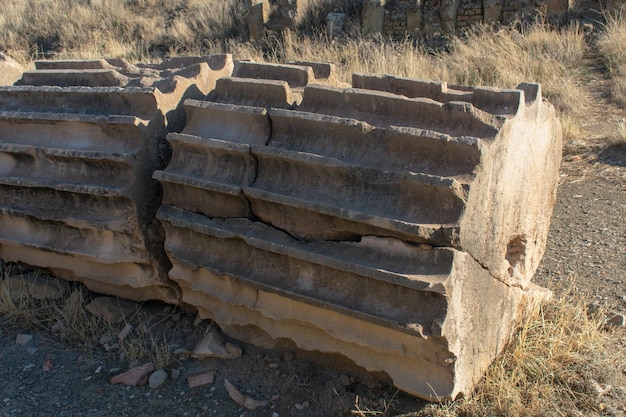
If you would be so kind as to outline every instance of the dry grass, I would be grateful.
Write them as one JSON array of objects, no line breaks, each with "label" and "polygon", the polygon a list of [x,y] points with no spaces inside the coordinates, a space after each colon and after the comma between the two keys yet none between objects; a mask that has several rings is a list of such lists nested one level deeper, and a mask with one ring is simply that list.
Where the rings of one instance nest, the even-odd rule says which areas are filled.
[{"label": "dry grass", "polygon": [[626,4],[618,10],[606,17],[607,21],[598,41],[598,46],[599,52],[608,69],[612,79],[611,96],[614,102],[619,105],[622,109],[626,109],[626,48],[623,46],[626,45]]},{"label": "dry grass", "polygon": [[610,333],[604,330],[600,316],[588,317],[585,302],[572,291],[544,305],[528,318],[507,349],[494,363],[479,385],[473,397],[448,404],[429,406],[427,410],[413,415],[423,417],[484,416],[596,416],[605,407],[601,393],[603,385],[610,376],[609,369],[615,369],[619,356],[609,356],[606,348],[611,339]]},{"label": "dry grass", "polygon": [[24,63],[37,58],[69,58],[120,57],[135,60],[151,60],[165,55],[198,54],[205,48],[232,34],[240,32],[238,16],[243,12],[240,1],[199,0],[3,0],[3,11],[0,15],[0,50],[5,50],[16,59]]},{"label": "dry grass", "polygon": [[[87,293],[82,286],[76,287],[70,297],[60,300],[54,300],[50,299],[40,300],[28,295],[27,286],[36,280],[40,272],[36,270],[35,272],[25,273],[13,266],[5,266],[0,274],[0,315],[5,325],[24,325],[49,331],[54,328],[59,339],[71,342],[80,347],[90,348],[107,326],[83,309]],[[15,275],[20,276],[24,286],[9,289],[4,286],[4,278]]]},{"label": "dry grass", "polygon": [[[111,335],[111,344],[116,344],[114,352],[121,353],[129,361],[153,362],[157,367],[164,368],[173,363],[174,357],[168,346],[166,338],[155,333],[159,324],[168,317],[155,321],[145,316],[132,317],[132,321],[142,324],[129,333],[124,339],[118,340],[118,335],[125,324],[117,325],[106,322],[89,313],[84,307],[90,301],[91,293],[79,284],[74,284],[70,295],[59,299],[37,299],[27,293],[28,284],[35,281],[40,272],[23,272],[14,266],[6,266],[0,273],[0,314],[3,326],[28,327],[52,333],[55,339],[70,342],[73,346],[89,351],[99,350],[102,336]],[[20,288],[5,286],[5,277],[18,275],[24,284]],[[55,282],[57,278],[49,278]]]}]

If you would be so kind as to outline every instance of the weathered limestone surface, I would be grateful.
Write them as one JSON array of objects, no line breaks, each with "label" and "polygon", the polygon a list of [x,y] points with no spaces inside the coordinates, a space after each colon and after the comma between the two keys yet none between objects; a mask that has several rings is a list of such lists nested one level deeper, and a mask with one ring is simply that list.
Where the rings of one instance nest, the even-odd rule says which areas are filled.
[{"label": "weathered limestone surface", "polygon": [[171,155],[164,135],[185,123],[181,102],[185,97],[200,98],[213,89],[217,78],[232,74],[233,64],[230,55],[187,59],[176,59],[160,65],[134,66],[122,60],[66,61],[38,61],[35,70],[25,72],[17,86],[0,87],[0,259],[18,261],[51,269],[63,278],[82,281],[92,290],[138,300],[159,299],[171,302],[178,302],[177,288],[166,276],[170,265],[163,250],[163,230],[154,215],[161,201],[161,188],[152,178],[152,172],[165,166]]},{"label": "weathered limestone surface", "polygon": [[24,68],[17,62],[10,57],[5,54],[0,53],[0,86],[6,86],[11,85],[21,78]]},{"label": "weathered limestone surface", "polygon": [[[0,87],[0,259],[45,267],[66,279],[83,281],[91,290],[138,300],[157,299],[194,305],[202,317],[214,319],[228,335],[271,348],[290,341],[302,349],[345,356],[366,370],[386,372],[401,390],[429,399],[446,399],[469,394],[521,318],[547,292],[529,282],[543,254],[555,194],[561,150],[561,131],[552,106],[542,100],[539,85],[522,84],[516,89],[471,88],[397,77],[354,74],[351,87],[338,87],[333,65],[305,62],[277,65],[243,61],[233,63],[229,55],[197,58],[176,58],[160,65],[132,65],[123,60],[38,61],[36,71],[25,71],[18,85]],[[465,10],[471,2],[460,0],[458,10]]]},{"label": "weathered limestone surface", "polygon": [[203,317],[214,319],[228,335],[270,347],[289,339],[302,349],[343,355],[368,370],[387,372],[401,390],[429,399],[446,399],[468,394],[509,338],[516,323],[547,292],[529,283],[545,247],[548,224],[554,203],[561,148],[561,131],[552,106],[542,100],[540,86],[523,84],[514,90],[463,87],[416,80],[355,74],[352,88],[294,84],[308,70],[292,73],[276,66],[253,72],[264,79],[234,78],[219,81],[208,101],[186,100],[188,122],[182,132],[167,135],[173,151],[171,164],[153,175],[164,187],[163,204],[157,214],[166,231],[165,247],[173,266],[169,275],[182,289],[182,301],[196,307]]}]

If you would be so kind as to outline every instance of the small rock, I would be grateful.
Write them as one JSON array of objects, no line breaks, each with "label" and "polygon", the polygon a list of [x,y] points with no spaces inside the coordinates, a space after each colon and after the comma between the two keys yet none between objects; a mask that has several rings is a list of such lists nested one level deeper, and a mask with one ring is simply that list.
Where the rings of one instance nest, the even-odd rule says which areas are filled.
[{"label": "small rock", "polygon": [[102,367],[101,365],[97,367],[95,371],[95,374],[100,374],[103,369],[103,365]]},{"label": "small rock", "polygon": [[612,386],[607,384],[601,384],[594,380],[590,380],[589,382],[589,386],[594,393],[598,398],[605,395],[612,390]]},{"label": "small rock", "polygon": [[181,359],[185,359],[189,357],[192,353],[192,352],[186,349],[182,348],[179,348],[174,350],[174,354],[177,358]]},{"label": "small rock", "polygon": [[106,352],[110,352],[111,351],[119,348],[120,346],[119,344],[115,343],[113,344],[105,343],[103,346]]},{"label": "small rock", "polygon": [[207,333],[196,347],[193,352],[192,356],[197,359],[211,358],[226,359],[236,359],[241,357],[242,352],[241,348],[229,343],[227,343],[223,335],[216,329],[213,329]]},{"label": "small rock", "polygon": [[159,370],[153,372],[150,376],[148,382],[150,389],[158,389],[164,386],[166,380],[167,380],[168,376],[167,372],[163,369],[159,369]]},{"label": "small rock", "polygon": [[42,367],[42,371],[47,372],[48,372],[53,369],[53,365],[51,359],[49,358],[48,357]]},{"label": "small rock", "polygon": [[626,324],[626,315],[622,314],[614,314],[614,315],[607,319],[606,321],[606,325],[609,326],[620,327],[624,327]]},{"label": "small rock", "polygon": [[597,300],[588,304],[586,310],[587,308],[587,315],[590,317],[595,315],[599,312],[600,306]]},{"label": "small rock", "polygon": [[214,379],[214,371],[210,371],[202,373],[188,376],[187,379],[189,387],[192,388],[213,383]]},{"label": "small rock", "polygon": [[118,339],[120,340],[124,340],[133,329],[134,328],[130,323],[126,323],[125,327],[122,329],[118,335]]},{"label": "small rock", "polygon": [[103,345],[110,344],[113,342],[113,339],[110,334],[106,334],[102,336],[101,337],[99,341],[100,345],[105,346]]},{"label": "small rock", "polygon": [[148,363],[141,366],[135,367],[126,372],[117,375],[111,378],[110,383],[113,384],[123,384],[129,386],[133,386],[142,385],[141,383],[144,379],[147,380],[148,376],[154,369],[154,363]]},{"label": "small rock", "polygon": [[111,297],[97,297],[84,308],[97,317],[102,319],[111,324],[116,324],[121,323],[129,316],[136,312],[138,304],[130,301]]},{"label": "small rock", "polygon": [[177,380],[180,377],[181,371],[175,368],[171,370],[170,375],[173,380]]},{"label": "small rock", "polygon": [[33,347],[29,347],[28,349],[27,347],[27,351],[30,355],[34,355],[38,350],[38,349]]},{"label": "small rock", "polygon": [[269,403],[268,401],[264,401],[256,400],[245,394],[241,392],[225,378],[224,383],[229,395],[233,401],[239,405],[250,410],[254,410],[258,408],[267,406]]},{"label": "small rock", "polygon": [[295,404],[295,408],[299,410],[303,410],[304,408],[305,407],[301,404],[297,403]]},{"label": "small rock", "polygon": [[33,336],[29,334],[18,334],[16,337],[15,343],[23,346],[27,344],[33,340]]},{"label": "small rock", "polygon": [[134,359],[130,361],[128,365],[128,369],[131,369],[139,366],[140,365],[140,361],[138,359]]},{"label": "small rock", "polygon": [[280,416],[279,413],[275,412],[273,412],[272,415],[272,417],[278,417]]}]

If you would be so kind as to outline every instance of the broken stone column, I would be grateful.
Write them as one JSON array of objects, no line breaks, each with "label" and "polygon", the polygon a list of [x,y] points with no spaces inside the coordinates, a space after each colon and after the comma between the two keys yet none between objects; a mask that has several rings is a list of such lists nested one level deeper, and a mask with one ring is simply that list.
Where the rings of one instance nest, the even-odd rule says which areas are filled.
[{"label": "broken stone column", "polygon": [[84,282],[91,290],[137,300],[159,299],[171,302],[178,302],[177,288],[166,276],[170,265],[163,250],[163,229],[154,216],[161,201],[161,186],[151,179],[153,172],[167,165],[171,153],[165,140],[166,132],[182,127],[185,122],[180,100],[187,98],[201,98],[212,90],[218,77],[232,74],[233,64],[230,55],[197,58],[176,58],[161,65],[132,65],[121,59],[85,61],[37,61],[35,71],[26,71],[16,86],[0,87],[0,258],[7,261],[18,261],[49,269],[65,279]]},{"label": "broken stone column", "polygon": [[454,35],[456,31],[457,14],[460,4],[461,0],[441,0],[441,7],[440,11],[441,15],[441,28],[445,34]]},{"label": "broken stone column", "polygon": [[364,35],[377,34],[383,33],[384,24],[385,6],[386,0],[364,0],[362,8],[362,31]]},{"label": "broken stone column", "polygon": [[201,317],[214,319],[228,335],[270,348],[288,340],[305,350],[342,355],[367,370],[387,373],[399,389],[430,400],[450,399],[470,393],[496,355],[502,350],[522,316],[548,292],[529,282],[545,249],[549,220],[555,199],[561,148],[561,131],[552,106],[542,100],[539,85],[523,84],[512,90],[461,87],[419,80],[355,74],[352,88],[297,83],[284,68],[254,70],[264,79],[236,78],[221,80],[207,101],[186,100],[188,121],[182,133],[167,136],[173,150],[172,162],[154,175],[164,186],[163,204],[157,213],[166,231],[165,247],[173,266],[169,277],[180,285],[183,302],[196,307]]},{"label": "broken stone column", "polygon": [[266,25],[269,19],[270,7],[268,0],[261,0],[251,5],[248,16],[248,27],[250,39],[255,41],[259,41],[263,39]]},{"label": "broken stone column", "polygon": [[408,9],[407,10],[407,34],[414,35],[420,32],[422,27],[422,0],[412,0]]}]

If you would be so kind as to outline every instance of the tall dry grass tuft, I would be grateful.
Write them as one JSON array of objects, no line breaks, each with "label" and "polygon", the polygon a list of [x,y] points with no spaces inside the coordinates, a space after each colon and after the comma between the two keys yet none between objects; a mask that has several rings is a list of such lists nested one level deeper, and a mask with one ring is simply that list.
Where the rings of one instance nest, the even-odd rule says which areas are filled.
[{"label": "tall dry grass tuft", "polygon": [[585,301],[574,295],[573,291],[545,304],[529,317],[500,358],[495,361],[478,387],[473,397],[448,404],[429,406],[426,410],[415,415],[423,417],[480,416],[591,416],[603,409],[602,388],[618,358],[607,355],[606,345],[610,342],[610,333],[603,330],[603,322],[598,316],[588,317]]},{"label": "tall dry grass tuft", "polygon": [[612,85],[611,90],[611,96],[614,102],[623,109],[626,109],[626,9],[626,5],[623,5],[620,9],[611,14],[607,14],[604,30],[599,37],[598,42],[598,48],[601,56],[609,71]]},{"label": "tall dry grass tuft", "polygon": [[3,11],[0,15],[0,48],[23,63],[40,58],[78,59],[108,57],[118,57],[144,61],[161,58],[165,55],[200,54],[206,46],[242,32],[243,2],[235,0],[224,1],[220,0],[3,0]]},{"label": "tall dry grass tuft", "polygon": [[[125,338],[118,340],[117,336],[125,324],[112,324],[98,318],[87,311],[84,306],[90,301],[91,294],[80,284],[74,284],[70,295],[59,299],[37,299],[28,291],[29,285],[38,280],[38,272],[24,272],[13,266],[5,266],[0,272],[0,324],[7,327],[28,327],[52,333],[55,339],[71,343],[75,347],[90,351],[100,348],[102,337],[108,335],[119,345],[119,350],[128,361],[137,360],[144,362],[152,362],[158,367],[166,368],[174,362],[174,356],[168,345],[166,335],[157,334],[160,323],[143,314],[132,318],[137,326]],[[17,276],[20,280],[14,280],[10,286],[6,284],[8,276]],[[58,279],[50,277],[52,281]],[[15,282],[22,282],[16,286]]]},{"label": "tall dry grass tuft", "polygon": [[[38,279],[38,272],[25,273],[16,268],[6,265],[0,273],[0,316],[6,326],[23,325],[48,331],[55,329],[56,337],[62,340],[68,341],[84,348],[92,346],[99,336],[106,329],[106,325],[84,310],[84,303],[88,292],[81,286],[77,286],[69,297],[62,300],[48,299],[38,299],[28,294],[28,286]],[[5,278],[10,276],[18,276],[22,282],[22,286],[7,288]]]}]

